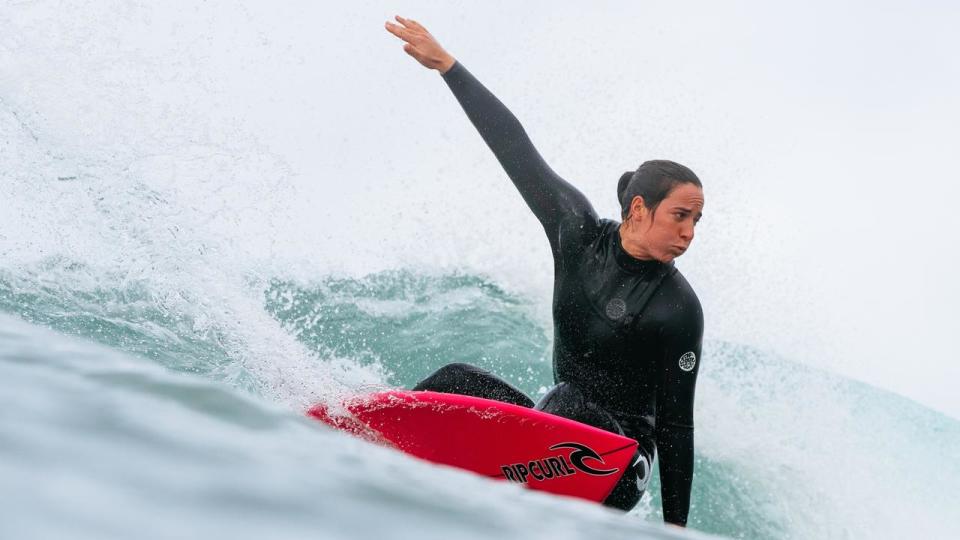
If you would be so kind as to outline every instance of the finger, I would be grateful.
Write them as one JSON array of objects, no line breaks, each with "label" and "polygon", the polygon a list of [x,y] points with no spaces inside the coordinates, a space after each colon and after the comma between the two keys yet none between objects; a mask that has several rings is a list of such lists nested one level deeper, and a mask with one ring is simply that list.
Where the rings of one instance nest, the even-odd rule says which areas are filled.
[{"label": "finger", "polygon": [[419,33],[429,35],[429,31],[425,27],[415,20],[411,19],[404,18],[400,16],[396,16],[398,21],[399,21],[406,27]]},{"label": "finger", "polygon": [[388,22],[385,25],[387,30],[396,36],[405,41],[410,42],[413,36],[410,32],[399,26]]},{"label": "finger", "polygon": [[395,20],[401,23],[404,27],[411,28],[413,27],[408,19],[404,19],[406,18],[396,15]]},{"label": "finger", "polygon": [[399,26],[388,21],[389,22],[385,22],[385,28],[390,32],[399,37],[400,33],[402,32],[403,28]]},{"label": "finger", "polygon": [[404,45],[403,50],[409,55],[414,58],[419,60],[417,53],[419,52],[413,45],[408,43],[408,44]]},{"label": "finger", "polygon": [[418,22],[412,19],[408,19],[398,16],[397,16],[399,21],[403,23],[406,26],[426,31],[426,29]]}]

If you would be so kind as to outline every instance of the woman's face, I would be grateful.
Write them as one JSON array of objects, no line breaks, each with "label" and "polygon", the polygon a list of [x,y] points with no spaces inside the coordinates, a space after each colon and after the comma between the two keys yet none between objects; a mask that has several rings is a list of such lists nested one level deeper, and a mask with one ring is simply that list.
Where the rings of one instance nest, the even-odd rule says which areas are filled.
[{"label": "woman's face", "polygon": [[674,188],[653,213],[643,205],[642,198],[635,198],[631,213],[631,220],[637,215],[638,223],[632,228],[637,242],[646,255],[662,262],[667,263],[680,256],[688,249],[694,238],[695,225],[701,217],[704,204],[704,196],[701,188],[689,183],[683,183]]}]

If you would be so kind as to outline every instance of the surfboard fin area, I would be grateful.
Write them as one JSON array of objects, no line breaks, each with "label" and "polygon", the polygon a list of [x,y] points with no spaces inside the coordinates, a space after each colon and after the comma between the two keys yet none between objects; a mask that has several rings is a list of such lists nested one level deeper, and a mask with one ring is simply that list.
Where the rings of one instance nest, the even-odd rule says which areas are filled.
[{"label": "surfboard fin area", "polygon": [[319,404],[306,411],[308,415],[332,427],[377,444],[386,445],[427,461],[468,470],[484,476],[518,483],[532,489],[599,502],[606,498],[629,465],[638,445],[635,440],[565,418],[524,407],[492,400],[461,395],[422,391],[391,390],[348,398],[343,405],[349,416],[332,414],[328,405]]}]

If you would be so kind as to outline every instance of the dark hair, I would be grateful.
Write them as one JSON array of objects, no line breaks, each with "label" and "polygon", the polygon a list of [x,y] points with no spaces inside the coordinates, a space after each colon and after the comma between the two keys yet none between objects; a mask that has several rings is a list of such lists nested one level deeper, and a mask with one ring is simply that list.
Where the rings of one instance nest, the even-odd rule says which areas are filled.
[{"label": "dark hair", "polygon": [[628,217],[631,201],[637,196],[643,197],[644,206],[648,209],[654,211],[676,186],[686,183],[692,184],[702,188],[702,183],[693,171],[678,163],[667,160],[652,160],[644,162],[636,171],[629,171],[623,174],[618,183],[617,193],[621,206],[621,216],[624,221]]}]

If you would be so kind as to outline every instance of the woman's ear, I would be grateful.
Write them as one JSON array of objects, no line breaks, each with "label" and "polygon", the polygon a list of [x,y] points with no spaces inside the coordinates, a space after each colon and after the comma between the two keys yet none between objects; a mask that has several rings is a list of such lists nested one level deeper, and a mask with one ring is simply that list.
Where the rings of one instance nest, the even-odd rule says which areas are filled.
[{"label": "woman's ear", "polygon": [[629,215],[630,219],[635,219],[639,221],[643,220],[646,216],[647,212],[643,197],[638,195],[633,198],[630,204],[630,210]]}]

